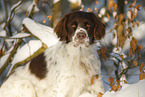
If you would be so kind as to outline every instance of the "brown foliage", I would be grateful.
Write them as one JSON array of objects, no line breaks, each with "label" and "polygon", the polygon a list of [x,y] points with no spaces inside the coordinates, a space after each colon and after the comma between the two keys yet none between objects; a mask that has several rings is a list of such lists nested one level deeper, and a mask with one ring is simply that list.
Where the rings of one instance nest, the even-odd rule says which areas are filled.
[{"label": "brown foliage", "polygon": [[108,80],[108,82],[110,83],[110,87],[112,85],[114,81],[113,77],[109,77]]},{"label": "brown foliage", "polygon": [[139,80],[141,80],[145,79],[145,68],[141,73],[139,77]]},{"label": "brown foliage", "polygon": [[117,4],[113,1],[115,0],[108,0],[108,7],[109,11],[112,11],[111,7],[112,9],[113,7],[115,12],[117,9]]},{"label": "brown foliage", "polygon": [[142,71],[144,66],[145,66],[144,63],[144,61],[140,66],[140,73]]},{"label": "brown foliage", "polygon": [[106,51],[107,53],[107,48],[106,47],[102,47],[100,51],[100,53],[105,60],[107,60]]},{"label": "brown foliage", "polygon": [[94,75],[96,76],[92,76],[91,80],[91,84],[93,84],[96,79],[98,79],[98,75]]},{"label": "brown foliage", "polygon": [[100,91],[97,95],[97,97],[102,97],[103,95]]},{"label": "brown foliage", "polygon": [[138,66],[138,61],[136,60],[133,61],[134,65],[134,66]]}]

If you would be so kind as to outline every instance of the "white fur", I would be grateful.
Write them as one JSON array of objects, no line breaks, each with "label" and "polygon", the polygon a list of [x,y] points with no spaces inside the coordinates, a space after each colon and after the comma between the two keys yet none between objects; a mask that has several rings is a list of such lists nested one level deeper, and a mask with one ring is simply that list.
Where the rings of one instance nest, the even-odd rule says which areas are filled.
[{"label": "white fur", "polygon": [[[25,66],[24,67],[20,67],[17,69],[15,71],[3,84],[0,89],[0,97],[95,97],[96,94],[100,92],[104,93],[101,77],[100,63],[96,49],[97,49],[95,43],[94,45],[90,45],[87,47],[83,47],[79,46],[75,47],[73,41],[68,44],[66,44],[62,42],[58,42],[58,43],[45,51],[45,54],[48,72],[46,77],[45,78],[41,80],[37,78],[37,77],[30,73],[29,68],[29,63]],[[91,78],[95,75],[99,75],[99,78],[95,80],[93,84],[91,84]],[[89,96],[86,95],[91,95]]]}]

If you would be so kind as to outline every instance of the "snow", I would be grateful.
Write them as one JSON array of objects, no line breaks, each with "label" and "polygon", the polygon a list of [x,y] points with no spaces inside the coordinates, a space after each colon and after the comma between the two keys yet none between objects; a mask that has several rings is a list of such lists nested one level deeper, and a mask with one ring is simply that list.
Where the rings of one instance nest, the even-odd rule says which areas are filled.
[{"label": "snow", "polygon": [[78,3],[78,5],[81,5],[82,1],[80,0],[67,0],[71,3]]},{"label": "snow", "polygon": [[102,9],[101,7],[100,13],[101,15],[105,15],[106,10],[104,6]]},{"label": "snow", "polygon": [[6,32],[7,31],[3,30],[1,31],[0,32],[0,36],[5,37],[6,36]]},{"label": "snow", "polygon": [[113,13],[113,18],[115,18],[117,14],[117,12],[115,10]]},{"label": "snow", "polygon": [[105,23],[109,22],[109,18],[105,17],[104,16],[104,21]]},{"label": "snow", "polygon": [[53,0],[53,4],[54,4],[60,1],[61,0]]},{"label": "snow", "polygon": [[6,54],[0,58],[0,67],[1,69],[3,65],[4,65],[8,58],[10,54]]},{"label": "snow", "polygon": [[29,37],[31,35],[27,33],[19,33],[9,38],[17,39],[18,38],[22,38]]},{"label": "snow", "polygon": [[145,80],[142,80],[137,83],[135,84],[127,84],[123,85],[123,86],[121,90],[117,92],[111,91],[112,92],[108,91],[101,97],[145,97]]},{"label": "snow", "polygon": [[19,49],[18,50],[14,57],[13,61],[12,62],[11,61],[12,65],[16,65],[15,64],[24,60],[30,56],[32,55],[38,50],[42,47],[42,45],[41,41],[37,40],[30,40],[29,43],[25,44],[24,46]]},{"label": "snow", "polygon": [[29,6],[27,10],[29,12],[28,16],[30,14],[34,6],[34,13],[39,11],[39,10],[36,3],[35,4],[35,0],[33,0],[32,4]]},{"label": "snow", "polygon": [[12,6],[11,11],[15,9],[15,8],[19,9],[21,7],[19,6],[22,2],[22,0],[20,0],[20,1]]},{"label": "snow", "polygon": [[31,19],[29,18],[25,18],[23,21],[23,23],[25,26],[30,32],[31,33],[38,38],[45,44],[49,47],[52,46],[58,42],[58,38],[57,37],[54,33],[53,29],[51,27],[45,26],[35,22]]},{"label": "snow", "polygon": [[133,36],[138,40],[143,39],[145,36],[145,23],[143,23],[141,22],[139,27],[136,27],[133,31]]},{"label": "snow", "polygon": [[[81,5],[82,1],[80,0],[67,0],[71,3],[78,3],[78,5]],[[54,4],[60,1],[61,0],[53,0],[53,4]]]},{"label": "snow", "polygon": [[[5,63],[9,56],[11,51],[13,50],[14,46],[15,45],[11,46],[11,47],[6,53],[5,51],[5,55],[3,55],[0,59],[0,70],[2,67]],[[14,44],[15,44],[15,43],[14,42]]]}]

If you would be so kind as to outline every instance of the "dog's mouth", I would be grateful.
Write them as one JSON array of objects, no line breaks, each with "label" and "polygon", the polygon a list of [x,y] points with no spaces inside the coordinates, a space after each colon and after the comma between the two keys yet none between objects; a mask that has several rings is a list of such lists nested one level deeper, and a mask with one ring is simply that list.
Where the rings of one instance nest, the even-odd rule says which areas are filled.
[{"label": "dog's mouth", "polygon": [[87,37],[86,36],[84,33],[79,33],[79,35],[76,35],[73,41],[74,46],[77,47],[79,46],[84,47],[88,47],[89,45],[89,38]]}]

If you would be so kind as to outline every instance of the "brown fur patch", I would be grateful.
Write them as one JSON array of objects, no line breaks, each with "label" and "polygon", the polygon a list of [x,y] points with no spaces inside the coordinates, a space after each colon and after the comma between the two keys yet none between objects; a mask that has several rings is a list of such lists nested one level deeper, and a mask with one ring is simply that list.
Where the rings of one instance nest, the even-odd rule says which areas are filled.
[{"label": "brown fur patch", "polygon": [[47,65],[45,59],[44,53],[43,53],[39,55],[32,60],[29,67],[30,72],[36,76],[37,78],[41,79],[45,78],[47,71]]}]

